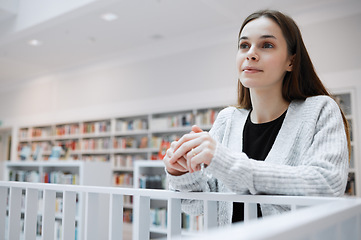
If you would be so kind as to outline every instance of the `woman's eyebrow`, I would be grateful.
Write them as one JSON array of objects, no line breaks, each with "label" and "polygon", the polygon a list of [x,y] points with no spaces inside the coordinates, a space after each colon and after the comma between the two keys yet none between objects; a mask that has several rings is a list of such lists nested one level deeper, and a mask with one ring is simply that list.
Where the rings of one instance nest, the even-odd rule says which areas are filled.
[{"label": "woman's eyebrow", "polygon": [[[269,38],[271,38],[278,39],[273,35],[263,35],[259,37],[262,39]],[[240,40],[246,40],[250,39],[246,36],[242,36],[241,38],[240,36]]]},{"label": "woman's eyebrow", "polygon": [[276,39],[277,38],[273,35],[263,35],[259,38],[263,38],[261,39],[266,38],[272,38]]}]

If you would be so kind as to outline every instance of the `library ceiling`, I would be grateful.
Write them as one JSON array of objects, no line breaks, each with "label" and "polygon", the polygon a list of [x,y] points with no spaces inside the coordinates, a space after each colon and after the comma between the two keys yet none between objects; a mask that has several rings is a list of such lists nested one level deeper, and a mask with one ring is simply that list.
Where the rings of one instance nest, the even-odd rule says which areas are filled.
[{"label": "library ceiling", "polygon": [[112,0],[100,1],[95,0],[53,1],[39,0],[37,6],[33,1],[17,0],[0,2],[0,88],[10,87],[27,81],[62,72],[85,68],[96,65],[111,63],[124,64],[203,47],[219,43],[236,41],[236,34],[242,21],[249,13],[262,8],[278,9],[287,13],[294,17],[300,25],[312,24],[316,21],[326,21],[330,19],[361,12],[361,0],[308,0],[300,1],[278,0],[243,1],[237,0],[141,0],[137,1],[123,0]]}]

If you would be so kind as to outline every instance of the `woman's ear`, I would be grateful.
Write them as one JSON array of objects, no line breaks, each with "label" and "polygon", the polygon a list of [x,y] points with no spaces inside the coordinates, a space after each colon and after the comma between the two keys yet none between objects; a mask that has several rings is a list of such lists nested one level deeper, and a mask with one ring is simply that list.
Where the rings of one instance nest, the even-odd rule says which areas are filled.
[{"label": "woman's ear", "polygon": [[288,65],[286,70],[289,72],[291,72],[293,68],[293,64],[295,56],[295,54],[289,57],[289,65]]}]

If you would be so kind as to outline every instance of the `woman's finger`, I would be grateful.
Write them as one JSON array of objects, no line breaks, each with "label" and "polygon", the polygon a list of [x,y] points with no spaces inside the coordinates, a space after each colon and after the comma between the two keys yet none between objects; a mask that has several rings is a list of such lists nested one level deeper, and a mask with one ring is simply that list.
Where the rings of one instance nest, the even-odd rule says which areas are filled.
[{"label": "woman's finger", "polygon": [[203,130],[199,127],[197,125],[193,125],[192,128],[192,132],[197,133],[203,132]]},{"label": "woman's finger", "polygon": [[201,141],[203,142],[197,147],[190,151],[187,155],[187,165],[189,172],[199,171],[200,169],[200,165],[203,164],[208,165],[210,164],[215,152],[216,144],[214,141],[210,141],[210,139],[206,139],[208,140]]},{"label": "woman's finger", "polygon": [[188,170],[187,164],[187,160],[183,157],[181,158],[176,162],[185,169]]},{"label": "woman's finger", "polygon": [[185,143],[198,137],[199,137],[200,134],[203,134],[201,133],[191,133],[193,132],[185,134],[177,141],[176,142],[176,143],[173,148],[174,151],[179,150],[177,149]]},{"label": "woman's finger", "polygon": [[198,146],[196,147],[191,149],[187,154],[187,167],[190,172],[194,172],[191,165],[192,162],[194,157],[196,157],[198,153],[200,153],[202,151],[200,147]]},{"label": "woman's finger", "polygon": [[201,135],[196,135],[198,136],[182,144],[178,149],[173,152],[173,156],[171,157],[169,161],[172,163],[176,162],[177,160],[183,156],[185,156],[191,149],[196,147],[202,143],[202,139]]}]

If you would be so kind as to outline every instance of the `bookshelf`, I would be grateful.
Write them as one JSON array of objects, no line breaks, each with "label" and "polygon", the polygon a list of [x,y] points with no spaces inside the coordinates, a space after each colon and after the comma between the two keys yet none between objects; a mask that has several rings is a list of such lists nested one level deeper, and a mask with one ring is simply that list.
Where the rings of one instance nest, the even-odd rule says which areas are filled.
[{"label": "bookshelf", "polygon": [[[163,161],[161,160],[150,161],[146,160],[142,160],[134,162],[134,188],[153,189],[167,189],[165,170]],[[163,200],[152,199],[150,205],[151,203],[151,212],[150,239],[165,238],[167,233],[166,226],[167,219],[166,214],[167,202]]]},{"label": "bookshelf", "polygon": [[[9,181],[41,182],[64,184],[89,185],[94,186],[109,186],[111,183],[111,170],[109,162],[94,162],[72,161],[65,161],[61,162],[57,161],[17,162],[9,162],[11,161],[5,163],[5,175]],[[83,232],[85,216],[85,196],[81,194],[77,194],[76,227],[76,239],[84,239]],[[57,192],[56,201],[56,212],[55,239],[61,239],[61,236],[57,235],[61,228],[62,212],[62,194]],[[40,236],[41,224],[41,220],[42,202],[39,200],[38,233]],[[106,216],[99,216],[107,220]]]},{"label": "bookshelf", "polygon": [[332,91],[334,97],[343,111],[349,124],[350,129],[351,145],[352,150],[351,153],[351,157],[349,165],[349,172],[347,185],[346,190],[346,195],[350,196],[354,196],[361,197],[361,164],[359,158],[358,128],[357,127],[358,119],[357,121],[356,102],[356,94],[354,89],[338,89]]},{"label": "bookshelf", "polygon": [[163,158],[158,154],[162,144],[171,142],[191,130],[191,126],[195,124],[199,125],[202,129],[206,130],[210,129],[218,113],[224,107],[215,107],[211,108],[205,108],[193,109],[171,112],[154,113],[141,115],[108,118],[65,123],[53,123],[19,127],[16,136],[13,137],[14,146],[12,156],[16,156],[11,161],[44,161],[48,160],[52,157],[54,145],[62,148],[59,154],[59,160],[107,161],[111,162],[114,171],[131,170],[134,161],[142,159],[152,159],[154,160]]},{"label": "bookshelf", "polygon": [[[29,176],[42,176],[46,168],[44,164],[71,163],[108,163],[111,169],[109,176],[111,180],[108,186],[124,187],[129,188],[134,186],[134,163],[144,159],[158,160],[163,158],[162,154],[172,141],[191,131],[191,125],[196,124],[206,131],[210,129],[218,113],[224,106],[210,107],[188,109],[170,112],[163,112],[124,116],[115,116],[104,118],[31,125],[16,127],[13,136],[12,160],[4,167],[9,171],[17,169],[24,176],[27,171]],[[131,239],[133,200],[131,196],[127,196],[124,200],[124,233],[125,239]],[[64,165],[58,165],[57,169],[70,170]],[[54,157],[54,148],[58,148],[58,155]],[[82,181],[80,175],[77,181]],[[92,184],[97,186],[97,181]]]},{"label": "bookshelf", "polygon": [[[151,161],[147,160],[142,160],[134,162],[134,188],[157,189],[168,189],[168,184],[166,180],[165,166],[162,160]],[[167,234],[166,225],[167,227],[167,202],[164,200],[156,199],[152,199],[150,205],[151,203],[150,232],[150,239],[165,239]],[[194,236],[194,233],[203,229],[203,216],[190,216],[182,212],[182,235],[189,236]]]}]

